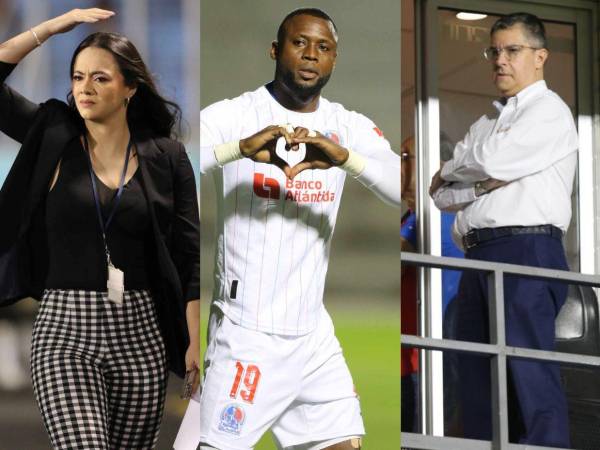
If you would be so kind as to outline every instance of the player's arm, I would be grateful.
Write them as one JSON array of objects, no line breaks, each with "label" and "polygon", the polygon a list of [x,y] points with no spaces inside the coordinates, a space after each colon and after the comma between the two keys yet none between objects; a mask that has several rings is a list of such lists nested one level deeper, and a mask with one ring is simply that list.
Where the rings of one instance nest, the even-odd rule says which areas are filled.
[{"label": "player's arm", "polygon": [[[271,164],[279,167],[288,177],[291,169],[285,160],[277,155],[276,150],[277,140],[282,137],[286,140],[286,146],[291,147],[291,131],[285,126],[271,125],[256,133],[241,139],[232,138],[233,134],[228,128],[227,121],[235,122],[235,118],[230,115],[221,119],[223,125],[219,127],[214,119],[213,114],[207,113],[208,119],[201,119],[201,148],[200,171],[204,174],[230,163],[244,158],[248,158],[256,162]],[[200,112],[202,117],[205,112]]]},{"label": "player's arm", "polygon": [[290,179],[307,169],[327,169],[331,167],[338,167],[345,171],[371,190],[380,198],[386,202],[395,206],[400,206],[400,157],[392,151],[387,140],[378,134],[372,126],[369,133],[373,133],[371,151],[367,156],[363,151],[349,147],[344,147],[317,132],[300,127],[296,128],[292,142],[294,144],[306,143],[306,155],[304,160],[292,168]]},{"label": "player's arm", "polygon": [[400,207],[401,201],[400,174],[400,156],[392,150],[389,142],[371,120],[361,114],[353,113],[354,119],[354,126],[353,140],[349,144],[351,149],[364,160],[364,168],[357,174],[351,173],[358,181],[376,194],[381,199],[394,206]]},{"label": "player's arm", "polygon": [[401,202],[400,181],[400,156],[388,148],[379,152],[375,155],[364,157],[365,161],[364,169],[355,177],[358,181],[375,193],[378,197],[387,203],[399,207]]}]

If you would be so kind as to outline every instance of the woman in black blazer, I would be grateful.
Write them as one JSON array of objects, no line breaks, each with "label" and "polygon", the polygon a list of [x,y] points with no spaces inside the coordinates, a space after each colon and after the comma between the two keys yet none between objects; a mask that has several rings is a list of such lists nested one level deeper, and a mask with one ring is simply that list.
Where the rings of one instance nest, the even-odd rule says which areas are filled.
[{"label": "woman in black blazer", "polygon": [[154,449],[163,411],[168,368],[179,375],[199,367],[199,220],[195,180],[191,164],[182,145],[171,138],[178,119],[178,106],[159,96],[149,72],[131,41],[115,33],[96,33],[87,37],[74,52],[71,64],[72,90],[66,103],[54,99],[36,105],[9,88],[4,81],[20,60],[54,34],[67,32],[81,23],[107,20],[115,13],[94,8],[72,11],[42,23],[0,45],[0,130],[23,145],[0,192],[0,304],[6,305],[28,296],[42,300],[33,331],[31,364],[34,392],[54,449]]}]

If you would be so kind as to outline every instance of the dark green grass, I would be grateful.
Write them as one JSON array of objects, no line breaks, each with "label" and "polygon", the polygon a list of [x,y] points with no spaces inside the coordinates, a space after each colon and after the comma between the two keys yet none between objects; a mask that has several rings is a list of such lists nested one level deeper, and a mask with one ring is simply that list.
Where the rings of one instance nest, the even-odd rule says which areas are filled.
[{"label": "dark green grass", "polygon": [[[344,354],[350,368],[357,391],[360,396],[361,406],[367,434],[363,442],[363,450],[396,450],[400,448],[400,345],[399,310],[397,306],[366,309],[359,309],[355,306],[350,310],[336,305],[329,308],[334,321],[337,336],[344,350]],[[254,449],[258,450],[275,450],[271,436],[267,433]],[[206,329],[207,309],[203,308],[203,334]]]}]

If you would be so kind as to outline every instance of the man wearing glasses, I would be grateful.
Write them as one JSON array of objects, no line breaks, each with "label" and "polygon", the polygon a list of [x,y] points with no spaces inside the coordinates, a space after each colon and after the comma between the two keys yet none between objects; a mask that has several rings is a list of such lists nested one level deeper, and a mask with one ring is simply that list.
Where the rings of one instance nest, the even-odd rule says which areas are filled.
[{"label": "man wearing glasses", "polygon": [[[572,114],[566,104],[545,85],[543,70],[548,54],[543,23],[535,16],[525,13],[515,13],[499,19],[491,29],[491,45],[483,54],[491,62],[493,81],[501,95],[500,101],[494,102],[498,114],[480,117],[455,149],[452,157],[432,179],[430,193],[440,209],[458,210],[454,227],[454,238],[466,250],[466,258],[568,270],[562,239],[571,219],[571,196],[577,158],[578,138]],[[559,365],[514,359],[508,359],[508,378],[510,439],[519,443],[569,448],[569,437],[567,404],[560,380]],[[567,285],[552,281],[506,276],[504,282],[507,345],[547,350],[554,350],[554,319],[566,299]],[[463,404],[465,437],[490,440],[491,436],[490,363],[488,358],[460,354],[461,398]],[[458,316],[456,334],[458,339],[479,342],[489,342],[486,273],[463,272],[457,300]]]}]

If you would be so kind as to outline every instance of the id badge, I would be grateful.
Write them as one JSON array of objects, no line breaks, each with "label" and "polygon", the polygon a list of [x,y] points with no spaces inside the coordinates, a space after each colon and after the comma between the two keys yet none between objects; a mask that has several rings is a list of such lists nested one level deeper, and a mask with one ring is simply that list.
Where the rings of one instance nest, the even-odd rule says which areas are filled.
[{"label": "id badge", "polygon": [[124,275],[123,271],[122,271],[111,264],[109,264],[108,269],[108,278],[107,283],[108,295],[108,299],[114,303],[120,305],[123,303],[124,284]]}]

